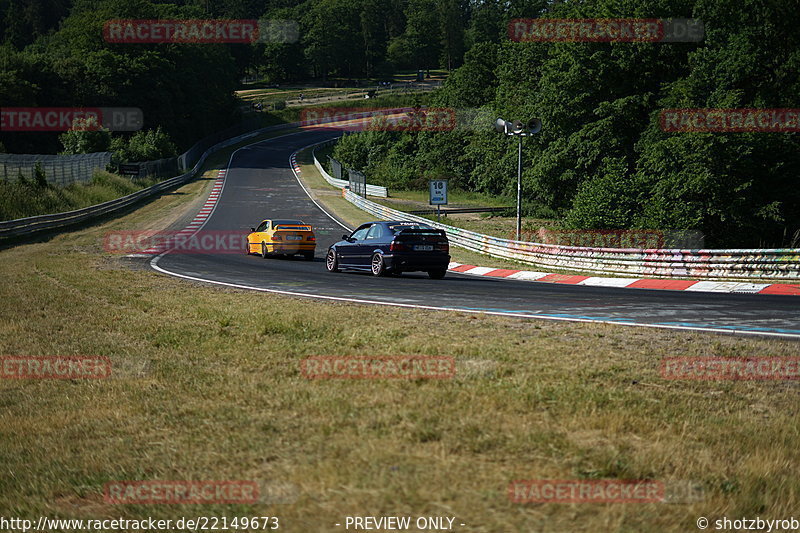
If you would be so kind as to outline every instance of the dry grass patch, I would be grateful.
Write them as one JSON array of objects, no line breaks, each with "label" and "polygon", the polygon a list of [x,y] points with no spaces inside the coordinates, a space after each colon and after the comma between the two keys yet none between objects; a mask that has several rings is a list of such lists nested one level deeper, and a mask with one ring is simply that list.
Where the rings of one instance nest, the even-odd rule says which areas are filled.
[{"label": "dry grass patch", "polygon": [[[333,525],[348,515],[448,515],[478,532],[537,531],[692,531],[696,517],[789,517],[798,507],[798,394],[797,383],[664,381],[659,374],[659,359],[670,356],[798,356],[797,343],[682,332],[566,323],[337,303],[212,287],[169,278],[102,254],[97,244],[105,230],[149,224],[193,195],[163,196],[126,217],[88,229],[0,252],[0,353],[11,355],[105,355],[122,374],[104,381],[0,381],[0,515],[80,518],[278,515],[285,532],[342,531]],[[511,479],[653,479],[671,483],[694,482],[702,488],[702,500],[668,504],[512,505],[505,493]],[[270,501],[252,505],[167,506],[114,506],[102,501],[103,484],[116,480],[185,480],[256,480],[272,494]],[[375,356],[420,355],[456,357],[458,373],[453,380],[309,381],[300,375],[300,360],[311,355]]]}]

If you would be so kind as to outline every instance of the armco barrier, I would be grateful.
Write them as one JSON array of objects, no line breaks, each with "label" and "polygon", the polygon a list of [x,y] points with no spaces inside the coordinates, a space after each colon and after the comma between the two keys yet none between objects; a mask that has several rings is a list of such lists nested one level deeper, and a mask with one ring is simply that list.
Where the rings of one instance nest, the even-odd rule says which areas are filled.
[{"label": "armco barrier", "polygon": [[[326,181],[333,186],[339,188],[344,188],[349,186],[349,182],[346,180],[341,180],[329,175],[317,159],[316,154],[317,148],[330,144],[335,143],[336,139],[330,141],[326,141],[315,146],[312,151],[314,163],[316,167]],[[379,197],[388,197],[388,188],[381,186],[366,184],[367,195]]]},{"label": "armco barrier", "polygon": [[143,199],[161,192],[183,184],[193,178],[209,155],[221,149],[246,139],[266,132],[297,127],[299,123],[291,123],[267,127],[249,132],[217,143],[204,151],[192,169],[181,175],[166,180],[155,185],[120,198],[85,208],[68,212],[30,217],[0,222],[0,240],[17,238],[30,235],[42,231],[66,227],[113,213],[134,204]]},{"label": "armco barrier", "polygon": [[481,234],[443,224],[380,205],[345,190],[345,198],[358,207],[380,219],[396,219],[422,222],[446,231],[452,244],[477,252],[500,258],[516,260],[536,266],[583,272],[625,274],[656,277],[682,277],[714,280],[771,279],[800,280],[800,249],[738,249],[700,250],[660,249],[622,249],[562,246],[510,240]]}]

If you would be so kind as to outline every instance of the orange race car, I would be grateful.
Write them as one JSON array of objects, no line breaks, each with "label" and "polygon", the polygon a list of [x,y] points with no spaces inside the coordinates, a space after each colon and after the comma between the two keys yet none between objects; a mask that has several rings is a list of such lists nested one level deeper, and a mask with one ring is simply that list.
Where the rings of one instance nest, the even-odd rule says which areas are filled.
[{"label": "orange race car", "polygon": [[299,220],[279,219],[281,220],[263,220],[257,228],[252,228],[247,237],[247,254],[257,253],[265,258],[269,256],[302,254],[305,259],[313,261],[316,244],[316,238],[311,226]]}]

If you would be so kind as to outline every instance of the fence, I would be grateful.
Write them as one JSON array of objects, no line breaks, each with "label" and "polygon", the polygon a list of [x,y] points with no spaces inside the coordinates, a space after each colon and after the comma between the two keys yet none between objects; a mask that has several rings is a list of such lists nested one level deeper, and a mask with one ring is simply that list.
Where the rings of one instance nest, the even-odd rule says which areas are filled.
[{"label": "fence", "polygon": [[[335,143],[336,139],[330,141],[326,141],[315,146],[312,151],[314,163],[316,167],[326,181],[333,186],[339,188],[349,188],[349,181],[335,178],[329,174],[320,163],[316,155],[316,150],[321,147]],[[366,193],[371,196],[382,197],[388,197],[388,191],[386,187],[368,184],[366,184]],[[340,172],[343,170],[340,163],[336,162],[339,164]],[[331,161],[335,161],[332,157]]]},{"label": "fence", "polygon": [[[172,157],[157,160],[135,163],[126,163],[123,165],[125,169],[122,173],[134,177],[143,178],[148,176],[157,177],[174,176],[184,171],[184,169],[180,168],[178,157]],[[132,171],[135,168],[137,171],[135,175]]]},{"label": "fence", "polygon": [[331,170],[333,173],[333,177],[340,180],[342,179],[342,166],[340,162],[332,157],[328,156],[329,163]]},{"label": "fence", "polygon": [[253,136],[270,131],[294,128],[300,123],[291,123],[267,127],[230,138],[211,146],[202,153],[193,168],[185,173],[123,197],[89,207],[68,212],[30,217],[0,222],[0,240],[21,238],[46,230],[59,229],[102,217],[122,210],[144,199],[186,183],[195,176],[208,156],[214,152],[242,141]]},{"label": "fence", "polygon": [[[49,183],[60,186],[90,182],[96,169],[105,170],[110,163],[112,154],[108,152],[72,155],[8,154],[0,154],[0,180],[16,180],[20,174],[27,179],[34,179],[37,163],[44,173],[46,179]],[[197,161],[208,148],[226,139],[257,130],[261,123],[260,119],[252,119],[207,136],[196,143],[182,155],[153,161],[126,163],[126,175],[142,178],[148,176],[161,178],[187,172]]]},{"label": "fence", "polygon": [[684,277],[711,280],[761,280],[767,278],[787,280],[800,280],[800,249],[724,249],[716,250],[650,249],[622,249],[553,245],[504,239],[465,230],[436,222],[377,204],[346,190],[345,198],[358,207],[379,218],[418,221],[446,231],[451,243],[476,252],[500,258],[516,260],[536,266],[583,272],[624,274],[667,278],[672,277]]},{"label": "fence", "polygon": [[348,169],[349,185],[350,190],[359,195],[359,196],[367,197],[366,186],[366,176],[362,173],[358,171],[352,169]]},{"label": "fence", "polygon": [[105,169],[111,160],[111,152],[99,152],[89,154],[67,155],[9,154],[0,154],[0,178],[9,181],[15,180],[21,175],[25,178],[30,180],[34,179],[36,166],[39,165],[49,183],[61,186],[65,186],[75,183],[90,182],[96,169]]},{"label": "fence", "polygon": [[175,175],[182,172],[186,172],[208,148],[226,139],[257,130],[261,122],[259,118],[248,120],[205,137],[196,143],[184,153],[178,156],[153,161],[126,163],[128,170],[138,166],[138,172],[135,174],[129,173],[138,177],[154,176],[158,178]]}]

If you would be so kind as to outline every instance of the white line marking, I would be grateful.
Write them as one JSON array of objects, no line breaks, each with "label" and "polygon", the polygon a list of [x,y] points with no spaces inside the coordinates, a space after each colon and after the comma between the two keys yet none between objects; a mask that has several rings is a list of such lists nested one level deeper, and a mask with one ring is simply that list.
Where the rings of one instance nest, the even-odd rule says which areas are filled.
[{"label": "white line marking", "polygon": [[596,286],[605,287],[626,287],[639,279],[637,278],[614,278],[592,277],[591,277],[578,283],[578,285]]},{"label": "white line marking", "polygon": [[707,328],[631,322],[622,322],[606,320],[565,317],[521,313],[463,309],[448,307],[417,304],[410,304],[387,302],[376,300],[331,296],[264,288],[200,278],[168,271],[154,264],[155,258],[151,262],[151,266],[156,270],[165,274],[194,281],[215,284],[235,288],[287,295],[346,302],[431,310],[458,312],[463,313],[480,314],[572,322],[598,323],[625,326],[648,327],[653,328],[736,334],[758,335],[772,337],[800,338],[800,334],[791,334],[717,328],[711,327]]},{"label": "white line marking", "polygon": [[527,281],[534,281],[542,278],[550,274],[549,273],[528,271],[521,271],[506,277],[506,279],[513,279]]},{"label": "white line marking", "polygon": [[460,273],[465,273],[473,275],[477,275],[481,276],[498,269],[491,267],[479,267],[477,266],[473,268],[466,271]]},{"label": "white line marking", "polygon": [[763,284],[740,282],[725,282],[700,281],[683,290],[690,291],[714,292],[737,293],[756,293],[771,285],[769,284]]}]

